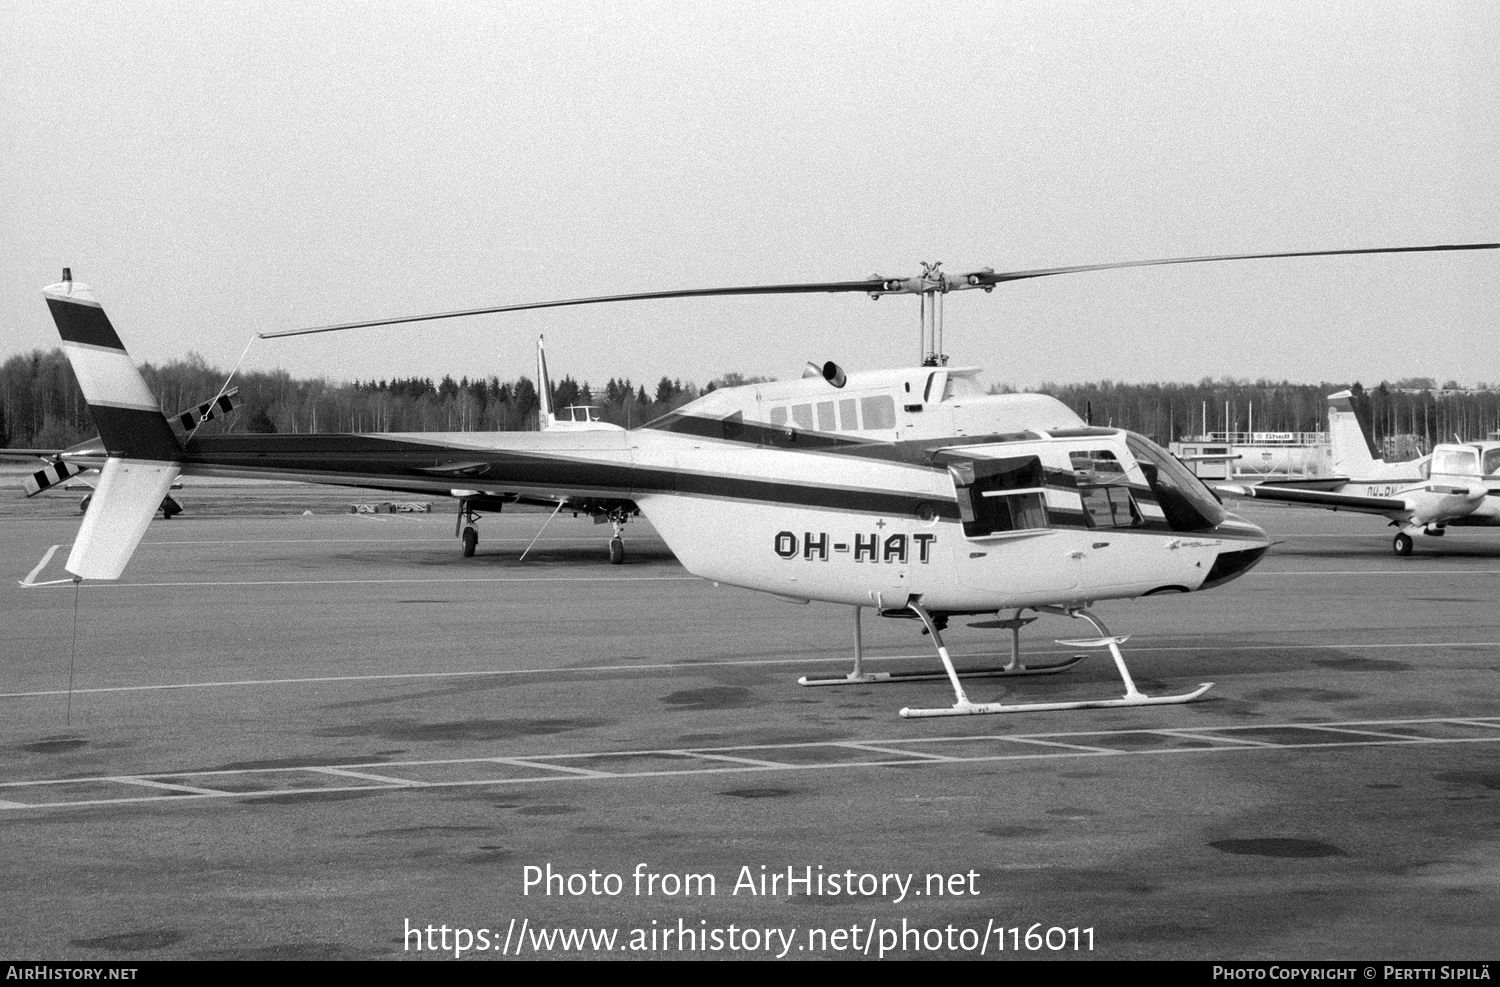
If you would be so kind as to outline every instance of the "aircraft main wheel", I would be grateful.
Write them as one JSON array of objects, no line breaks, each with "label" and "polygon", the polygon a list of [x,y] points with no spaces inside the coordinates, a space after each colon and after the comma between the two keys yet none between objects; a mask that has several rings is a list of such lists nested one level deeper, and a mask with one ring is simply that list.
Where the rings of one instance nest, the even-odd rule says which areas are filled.
[{"label": "aircraft main wheel", "polygon": [[92,498],[91,494],[81,499],[79,510],[80,508],[80,513],[86,513]]},{"label": "aircraft main wheel", "polygon": [[1406,557],[1412,555],[1414,544],[1412,537],[1404,532],[1397,534],[1393,540],[1393,550],[1395,554],[1400,557]]},{"label": "aircraft main wheel", "polygon": [[478,539],[477,530],[472,527],[467,527],[462,531],[463,557],[471,557],[475,555]]},{"label": "aircraft main wheel", "polygon": [[616,537],[611,540],[609,544],[609,559],[611,564],[616,565],[622,564],[624,559],[624,548],[622,539]]}]

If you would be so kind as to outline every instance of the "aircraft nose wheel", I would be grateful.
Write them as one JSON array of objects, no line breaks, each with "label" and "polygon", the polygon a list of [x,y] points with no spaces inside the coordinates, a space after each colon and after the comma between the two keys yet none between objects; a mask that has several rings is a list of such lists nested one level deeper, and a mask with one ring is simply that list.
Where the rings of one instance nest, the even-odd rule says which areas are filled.
[{"label": "aircraft nose wheel", "polygon": [[618,565],[623,563],[625,554],[624,550],[623,541],[620,537],[613,537],[609,544],[609,560],[612,565]]},{"label": "aircraft nose wheel", "polygon": [[463,557],[473,557],[476,552],[478,537],[477,530],[473,527],[465,527],[462,533]]},{"label": "aircraft nose wheel", "polygon": [[1413,551],[1414,542],[1411,536],[1404,532],[1397,533],[1393,540],[1393,550],[1395,555],[1399,557],[1407,557],[1411,555]]}]

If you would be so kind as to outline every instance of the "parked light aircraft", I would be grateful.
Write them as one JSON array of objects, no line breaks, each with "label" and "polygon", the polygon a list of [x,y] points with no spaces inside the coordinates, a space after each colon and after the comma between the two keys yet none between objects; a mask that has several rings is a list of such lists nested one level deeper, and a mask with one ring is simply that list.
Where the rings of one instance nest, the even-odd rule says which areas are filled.
[{"label": "parked light aircraft", "polygon": [[1282,480],[1254,485],[1222,484],[1214,487],[1219,493],[1235,498],[1264,500],[1385,516],[1398,530],[1391,545],[1396,556],[1411,556],[1416,536],[1441,537],[1448,526],[1500,526],[1500,441],[1437,444],[1430,455],[1411,461],[1388,463],[1378,456],[1371,428],[1353,394],[1347,390],[1328,396],[1328,419],[1334,476],[1303,480]]},{"label": "parked light aircraft", "polygon": [[[815,600],[851,606],[855,617],[855,668],[834,682],[886,682],[903,676],[863,671],[859,629],[860,610],[918,618],[934,644],[955,696],[953,707],[901,710],[906,717],[1184,703],[1203,695],[1212,683],[1172,696],[1146,696],[1135,687],[1115,637],[1090,609],[1097,601],[1215,588],[1258,564],[1271,543],[1263,530],[1234,515],[1175,458],[1145,437],[1120,429],[1093,427],[1055,399],[1037,394],[987,395],[974,367],[949,367],[942,349],[942,305],[946,293],[1030,278],[1128,267],[1278,257],[1495,248],[1488,244],[1174,259],[997,273],[990,268],[954,276],[931,264],[913,278],[682,290],[532,303],[263,334],[265,338],[505,311],[657,298],[818,292],[915,293],[922,300],[922,365],[850,375],[830,361],[795,380],[718,389],[651,423],[629,430],[549,426],[535,433],[269,434],[174,435],[90,289],[66,279],[43,290],[107,452],[93,506],[84,519],[65,567],[78,578],[119,578],[167,487],[180,473],[289,479],[451,495],[477,510],[521,499],[585,510],[617,520],[642,511],[687,570],[701,577],[803,603]],[[1026,610],[1084,619],[1098,635],[1064,644],[1109,649],[1126,690],[1122,698],[1060,703],[978,703],[968,699],[940,633],[950,617],[1007,612],[1012,616],[986,624],[1010,628],[1017,643]],[[1017,675],[1056,672],[1072,663],[1028,669],[1015,651],[1010,665],[983,674]]]}]

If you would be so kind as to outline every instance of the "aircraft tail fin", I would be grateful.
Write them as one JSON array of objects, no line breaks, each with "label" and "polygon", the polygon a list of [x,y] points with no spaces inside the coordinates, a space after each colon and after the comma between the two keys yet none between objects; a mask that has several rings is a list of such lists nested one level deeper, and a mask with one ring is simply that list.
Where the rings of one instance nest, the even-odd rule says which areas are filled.
[{"label": "aircraft tail fin", "polygon": [[556,424],[557,420],[552,407],[552,397],[550,381],[547,369],[544,349],[543,338],[539,336],[537,352],[538,392],[538,422],[539,430],[545,430]]},{"label": "aircraft tail fin", "polygon": [[89,287],[73,281],[67,268],[63,280],[42,290],[99,433],[107,457],[97,487],[65,567],[82,578],[115,579],[122,573],[153,516],[181,470],[182,446],[139,372]]},{"label": "aircraft tail fin", "polygon": [[1328,424],[1332,458],[1332,469],[1335,475],[1354,477],[1371,475],[1385,465],[1375,445],[1366,410],[1349,389],[1328,396]]}]

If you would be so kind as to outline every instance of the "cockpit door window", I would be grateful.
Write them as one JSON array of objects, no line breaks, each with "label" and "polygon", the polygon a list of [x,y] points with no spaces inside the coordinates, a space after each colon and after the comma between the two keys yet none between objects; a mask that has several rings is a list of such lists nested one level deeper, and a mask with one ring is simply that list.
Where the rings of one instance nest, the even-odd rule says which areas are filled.
[{"label": "cockpit door window", "polygon": [[964,460],[948,465],[955,486],[963,529],[967,537],[976,538],[1016,531],[1049,527],[1045,503],[1044,476],[1039,456],[998,459]]},{"label": "cockpit door window", "polygon": [[1135,526],[1142,523],[1142,516],[1128,487],[1128,480],[1123,466],[1111,450],[1074,450],[1069,453],[1087,524],[1093,528],[1118,528]]}]

